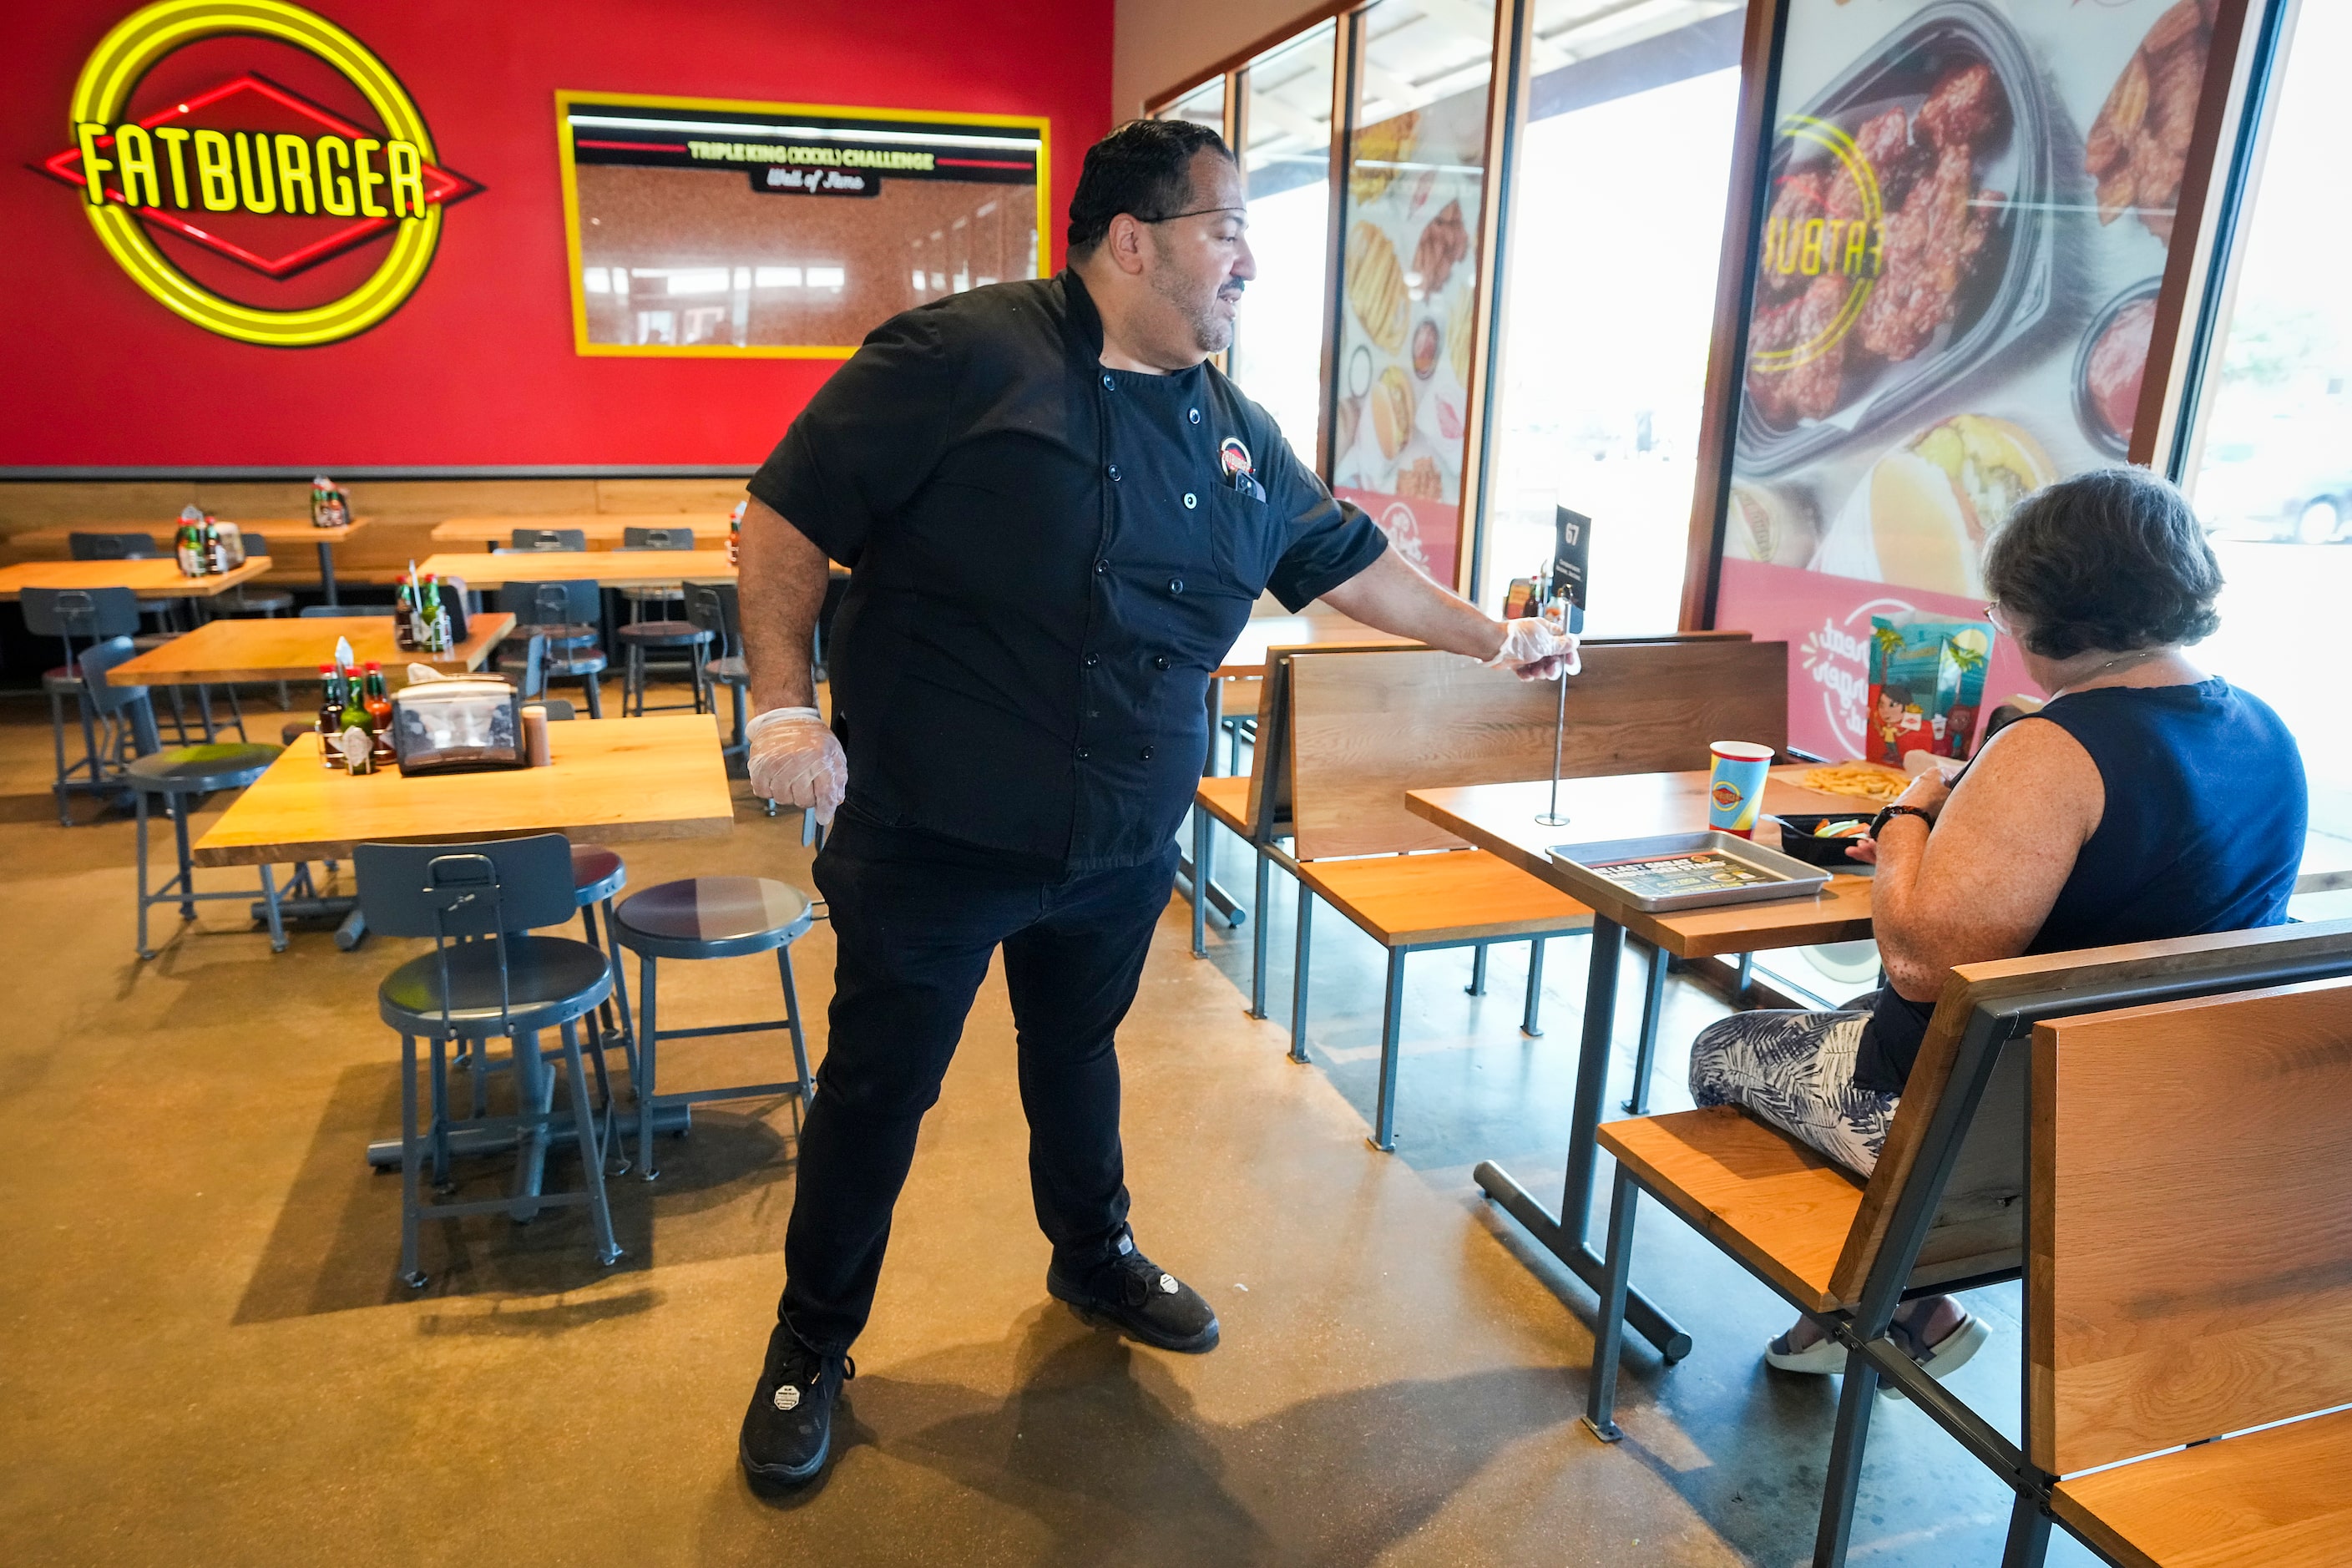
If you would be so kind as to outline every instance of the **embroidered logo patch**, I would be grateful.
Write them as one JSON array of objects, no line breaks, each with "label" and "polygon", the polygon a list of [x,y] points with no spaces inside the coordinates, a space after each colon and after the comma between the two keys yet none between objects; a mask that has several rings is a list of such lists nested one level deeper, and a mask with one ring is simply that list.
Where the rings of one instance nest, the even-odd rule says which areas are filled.
[{"label": "embroidered logo patch", "polygon": [[1244,473],[1254,473],[1254,462],[1246,447],[1239,438],[1228,437],[1220,445],[1220,459],[1223,469],[1228,476]]}]

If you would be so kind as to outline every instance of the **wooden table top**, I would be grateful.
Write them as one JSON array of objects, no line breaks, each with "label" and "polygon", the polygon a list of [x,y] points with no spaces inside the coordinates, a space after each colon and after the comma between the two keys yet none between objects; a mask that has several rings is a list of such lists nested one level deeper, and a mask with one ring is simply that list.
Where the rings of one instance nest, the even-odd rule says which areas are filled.
[{"label": "wooden table top", "polygon": [[733,582],[738,575],[723,547],[710,550],[661,551],[516,552],[509,554],[438,552],[417,563],[418,572],[463,579],[470,589],[494,588],[509,582],[593,580],[604,585],[635,585],[698,581]]},{"label": "wooden table top", "polygon": [[215,684],[310,679],[332,653],[338,637],[349,639],[357,661],[379,661],[394,690],[405,684],[406,665],[423,662],[450,675],[480,668],[499,642],[514,627],[515,616],[500,611],[468,616],[468,637],[447,655],[426,655],[397,648],[393,616],[216,619],[111,668],[109,683],[121,686]]},{"label": "wooden table top", "polygon": [[[1834,875],[1821,895],[1661,914],[1645,913],[1566,883],[1549,858],[1549,846],[1705,829],[1707,822],[1706,770],[1564,780],[1559,786],[1559,811],[1572,819],[1566,826],[1549,826],[1534,819],[1549,808],[1550,781],[1408,791],[1407,808],[1592,905],[1598,913],[1678,957],[1696,958],[1870,938],[1872,879],[1868,874]],[[1774,769],[1763,800],[1764,812],[1874,814],[1877,803],[1813,791],[1798,783],[1807,765]]]},{"label": "wooden table top", "polygon": [[[35,545],[63,550],[69,548],[69,536],[75,533],[144,533],[154,539],[160,548],[169,550],[179,524],[177,518],[163,522],[117,522],[54,527],[28,531],[11,536],[11,542],[19,546]],[[219,520],[234,522],[245,537],[258,537],[271,543],[285,542],[339,544],[368,525],[371,519],[356,516],[344,527],[333,529],[316,528],[306,519]]]},{"label": "wooden table top", "polygon": [[268,555],[249,555],[244,563],[226,573],[191,578],[181,574],[175,558],[169,556],[125,561],[37,561],[0,567],[0,599],[16,599],[26,587],[72,589],[129,587],[140,597],[149,599],[210,598],[268,573],[273,563]]},{"label": "wooden table top", "polygon": [[628,528],[691,529],[698,545],[722,544],[729,531],[729,516],[724,512],[683,514],[602,514],[452,517],[434,526],[430,536],[436,542],[509,545],[516,528],[573,530],[583,532],[591,548],[618,546]]},{"label": "wooden table top", "polygon": [[1217,679],[1262,677],[1269,648],[1307,645],[1358,644],[1404,647],[1418,646],[1413,639],[1377,630],[1344,616],[1328,612],[1309,615],[1253,617],[1215,671]]},{"label": "wooden table top", "polygon": [[551,726],[551,766],[405,778],[393,769],[358,778],[320,764],[316,735],[303,734],[222,816],[193,847],[195,864],[220,867],[347,857],[361,841],[446,842],[556,831],[599,842],[723,835],[733,825],[733,805],[716,727],[708,714],[558,722]]}]

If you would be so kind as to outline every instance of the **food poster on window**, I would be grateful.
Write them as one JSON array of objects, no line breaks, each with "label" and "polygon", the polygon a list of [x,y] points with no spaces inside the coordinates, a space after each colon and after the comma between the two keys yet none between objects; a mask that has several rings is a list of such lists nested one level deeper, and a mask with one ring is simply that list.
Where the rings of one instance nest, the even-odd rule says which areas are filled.
[{"label": "food poster on window", "polygon": [[[1981,617],[1985,540],[2023,495],[2055,479],[2125,461],[2210,42],[2214,0],[1793,0],[1789,19],[1735,441],[1715,623],[1791,644],[1791,744],[1839,759],[1864,752],[1872,620],[1916,612]],[[1984,701],[2033,690],[2010,638],[1996,637]]]},{"label": "food poster on window", "polygon": [[1475,303],[1486,92],[1483,87],[1366,126],[1355,133],[1348,187],[1333,468],[1334,492],[1365,509],[1400,553],[1443,584],[1454,583],[1461,532],[1460,504]]}]

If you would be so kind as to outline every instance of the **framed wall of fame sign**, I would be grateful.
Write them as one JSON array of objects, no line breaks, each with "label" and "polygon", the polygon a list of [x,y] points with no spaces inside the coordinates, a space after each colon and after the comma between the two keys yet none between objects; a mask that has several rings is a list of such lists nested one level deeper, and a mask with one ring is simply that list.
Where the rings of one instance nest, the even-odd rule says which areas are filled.
[{"label": "framed wall of fame sign", "polygon": [[582,354],[846,358],[867,331],[902,310],[976,286],[1044,274],[1048,127],[1045,120],[563,91],[557,98],[576,352]]},{"label": "framed wall of fame sign", "polygon": [[[1775,95],[1758,118],[1755,205],[1735,321],[1745,332],[1735,371],[1718,349],[1716,494],[1702,479],[1702,521],[1716,528],[1711,623],[1790,642],[1792,743],[1833,758],[1865,754],[1867,662],[1874,620],[1928,615],[1982,625],[1985,540],[2022,496],[2057,478],[2147,456],[2155,445],[2205,188],[2222,126],[2244,0],[2124,0],[2064,7],[2014,0],[1885,0],[1868,6],[1785,0]],[[2007,638],[1993,638],[1987,700],[2032,689]]]}]

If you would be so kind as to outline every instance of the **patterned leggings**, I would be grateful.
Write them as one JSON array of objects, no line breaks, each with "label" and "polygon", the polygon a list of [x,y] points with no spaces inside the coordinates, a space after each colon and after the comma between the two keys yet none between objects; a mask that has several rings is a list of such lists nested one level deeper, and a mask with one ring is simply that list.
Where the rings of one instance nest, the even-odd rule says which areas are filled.
[{"label": "patterned leggings", "polygon": [[1738,1105],[1852,1171],[1867,1178],[1879,1155],[1899,1097],[1859,1088],[1852,1082],[1859,1040],[1869,1016],[1866,1012],[1748,1011],[1733,1015],[1702,1029],[1693,1041],[1688,1084],[1697,1106]]}]

